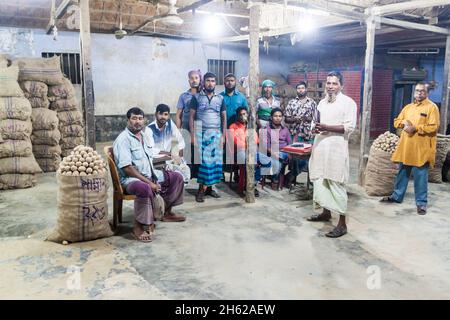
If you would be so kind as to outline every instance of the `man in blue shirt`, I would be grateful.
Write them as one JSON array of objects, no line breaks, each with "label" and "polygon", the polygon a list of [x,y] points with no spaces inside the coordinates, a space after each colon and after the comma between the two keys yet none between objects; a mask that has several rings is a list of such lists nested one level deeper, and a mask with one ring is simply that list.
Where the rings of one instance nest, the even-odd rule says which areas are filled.
[{"label": "man in blue shirt", "polygon": [[227,124],[227,128],[233,123],[237,122],[236,115],[236,110],[241,107],[244,107],[248,112],[248,103],[245,96],[243,94],[236,90],[236,78],[234,74],[229,73],[224,77],[225,86],[225,90],[220,93],[224,98],[224,101],[226,106]]},{"label": "man in blue shirt", "polygon": [[200,162],[197,180],[199,184],[199,189],[196,198],[196,202],[204,202],[204,196],[207,195],[216,198],[220,197],[217,192],[212,187],[221,181],[222,176],[223,154],[223,148],[226,129],[226,109],[223,96],[215,94],[216,76],[209,72],[204,75],[204,90],[192,98],[190,106],[190,127],[191,139],[199,152],[200,158]]},{"label": "man in blue shirt", "polygon": [[128,110],[127,115],[128,120],[127,127],[116,139],[113,144],[113,151],[115,162],[119,172],[120,182],[127,194],[136,195],[134,206],[135,221],[135,225],[132,233],[136,240],[144,242],[151,242],[155,226],[154,224],[153,205],[154,199],[157,193],[161,195],[165,203],[165,210],[163,221],[170,222],[184,221],[185,217],[172,212],[172,207],[183,203],[183,198],[184,186],[183,177],[179,172],[174,172],[155,170],[152,162],[153,152],[153,144],[148,134],[144,134],[144,112],[139,108],[135,107]]}]

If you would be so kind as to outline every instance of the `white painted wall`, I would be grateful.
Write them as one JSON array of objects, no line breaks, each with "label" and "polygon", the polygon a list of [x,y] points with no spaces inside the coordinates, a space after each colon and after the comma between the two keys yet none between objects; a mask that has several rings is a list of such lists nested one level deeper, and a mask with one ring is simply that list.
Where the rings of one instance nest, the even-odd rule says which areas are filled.
[{"label": "white painted wall", "polygon": [[[245,44],[215,45],[204,45],[200,43],[187,40],[163,39],[139,36],[127,37],[121,40],[116,40],[112,34],[91,34],[93,75],[96,115],[116,115],[124,114],[129,107],[138,105],[143,108],[145,112],[153,113],[156,105],[160,103],[168,103],[173,113],[179,94],[188,88],[187,79],[187,72],[192,69],[201,69],[203,73],[207,70],[207,59],[216,59],[237,60],[236,67],[236,73],[238,77],[247,75],[249,66],[248,49]],[[40,57],[42,52],[79,52],[79,32],[60,32],[56,41],[42,30],[34,29],[22,29],[0,28],[0,50],[10,54],[14,57],[26,57],[35,56]],[[262,72],[268,74],[287,74],[289,61],[295,60],[295,50],[290,48],[279,49],[273,46],[268,55],[261,51],[260,66]],[[166,43],[167,57],[153,57],[154,42],[160,40]],[[14,40],[11,36],[11,32],[22,35]]]}]

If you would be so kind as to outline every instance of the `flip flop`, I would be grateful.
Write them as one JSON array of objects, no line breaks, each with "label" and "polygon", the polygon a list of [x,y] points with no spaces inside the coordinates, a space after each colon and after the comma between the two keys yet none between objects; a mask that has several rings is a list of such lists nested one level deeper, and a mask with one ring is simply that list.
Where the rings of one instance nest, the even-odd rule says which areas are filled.
[{"label": "flip flop", "polygon": [[379,200],[380,202],[391,203],[396,203],[396,201],[390,196],[386,196]]},{"label": "flip flop", "polygon": [[347,230],[343,228],[341,228],[335,227],[333,230],[326,234],[324,234],[328,237],[333,238],[337,238],[342,236],[346,234],[347,232]]},{"label": "flip flop", "polygon": [[[145,243],[152,242],[152,234],[145,231],[140,235],[138,236],[134,231],[130,233],[132,234],[132,235],[135,240],[140,241]],[[144,239],[145,236],[147,236],[150,238],[148,239]]]},{"label": "flip flop", "polygon": [[321,215],[323,214],[316,214],[307,218],[307,221],[314,222],[327,222],[331,220],[331,217],[325,218]]}]

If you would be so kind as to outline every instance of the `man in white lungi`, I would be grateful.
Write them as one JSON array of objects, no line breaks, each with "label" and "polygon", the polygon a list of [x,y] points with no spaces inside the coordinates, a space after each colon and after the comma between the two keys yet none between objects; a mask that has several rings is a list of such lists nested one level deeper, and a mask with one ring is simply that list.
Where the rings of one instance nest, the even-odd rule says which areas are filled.
[{"label": "man in white lungi", "polygon": [[313,205],[315,210],[322,209],[322,213],[311,216],[307,219],[312,222],[323,221],[329,221],[331,217],[331,211],[338,213],[340,216],[338,224],[333,230],[326,234],[327,237],[337,238],[347,233],[347,228],[345,219],[347,208],[347,194],[345,186],[349,177],[349,162],[348,139],[350,133],[355,129],[357,120],[357,107],[355,101],[342,93],[343,79],[341,73],[332,71],[327,75],[326,90],[326,97],[320,101],[318,107],[320,121],[315,126],[316,133],[309,165],[310,177],[314,184]]}]

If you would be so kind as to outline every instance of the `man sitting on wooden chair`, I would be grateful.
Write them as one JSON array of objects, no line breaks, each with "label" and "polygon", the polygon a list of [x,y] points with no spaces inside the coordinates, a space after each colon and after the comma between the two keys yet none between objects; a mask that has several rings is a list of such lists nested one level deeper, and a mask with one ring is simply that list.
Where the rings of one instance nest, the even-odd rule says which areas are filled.
[{"label": "man sitting on wooden chair", "polygon": [[136,240],[147,242],[152,241],[155,226],[154,223],[153,204],[155,196],[158,192],[165,201],[165,212],[162,220],[168,222],[175,222],[184,221],[185,217],[172,212],[172,207],[183,203],[183,195],[184,189],[183,176],[177,172],[155,170],[153,167],[152,158],[153,154],[152,145],[149,135],[143,134],[144,124],[144,112],[139,108],[135,107],[128,110],[127,115],[128,120],[127,127],[115,140],[113,146],[113,151],[120,178],[120,182],[128,194],[136,195],[134,206],[135,221],[135,225],[132,233]]}]

